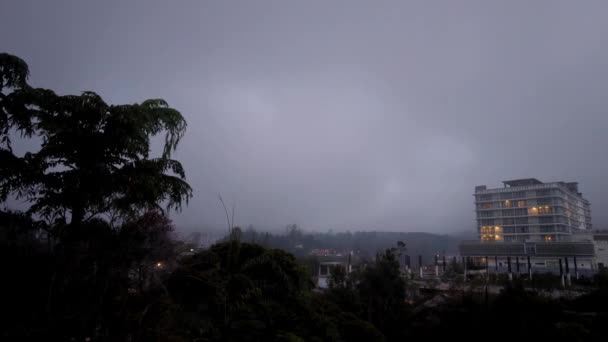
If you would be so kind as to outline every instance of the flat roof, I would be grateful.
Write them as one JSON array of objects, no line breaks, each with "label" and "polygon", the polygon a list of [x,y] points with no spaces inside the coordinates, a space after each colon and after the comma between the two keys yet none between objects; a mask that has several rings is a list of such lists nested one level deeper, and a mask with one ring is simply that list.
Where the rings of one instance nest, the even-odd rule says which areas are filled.
[{"label": "flat roof", "polygon": [[534,178],[527,178],[525,179],[520,179],[504,181],[502,183],[507,186],[513,187],[520,186],[533,185],[542,184],[544,183]]},{"label": "flat roof", "polygon": [[595,256],[595,250],[592,242],[582,241],[574,241],[544,242],[537,241],[523,242],[483,242],[477,241],[462,241],[459,246],[460,256],[525,256],[525,255],[536,256],[567,257],[578,256]]}]

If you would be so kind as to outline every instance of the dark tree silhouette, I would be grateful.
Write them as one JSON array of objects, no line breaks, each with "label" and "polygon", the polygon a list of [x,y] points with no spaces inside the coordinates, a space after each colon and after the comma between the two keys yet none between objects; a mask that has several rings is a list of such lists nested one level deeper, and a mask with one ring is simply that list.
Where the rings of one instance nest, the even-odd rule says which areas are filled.
[{"label": "dark tree silhouette", "polygon": [[[178,209],[191,195],[191,188],[185,181],[184,169],[179,162],[170,158],[186,129],[186,123],[181,114],[161,99],[150,99],[139,104],[109,105],[95,92],[85,92],[80,95],[57,96],[52,90],[31,88],[27,83],[28,69],[26,63],[14,56],[2,54],[0,58],[0,178],[0,201],[12,195],[32,203],[30,211],[50,221],[69,221],[75,225],[103,214],[109,216],[111,222],[118,218],[132,218],[145,211],[160,208],[161,203],[170,208]],[[41,142],[39,148],[29,152],[21,157],[12,153],[10,132]],[[163,151],[159,157],[150,157],[150,138],[160,134],[165,135]]]}]

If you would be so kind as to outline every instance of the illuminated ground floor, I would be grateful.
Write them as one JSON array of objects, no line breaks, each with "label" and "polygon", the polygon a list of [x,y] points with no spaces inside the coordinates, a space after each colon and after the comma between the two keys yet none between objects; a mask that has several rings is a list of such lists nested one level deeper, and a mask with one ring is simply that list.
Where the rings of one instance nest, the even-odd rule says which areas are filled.
[{"label": "illuminated ground floor", "polygon": [[512,243],[502,242],[487,242],[472,241],[460,243],[460,255],[469,270],[484,270],[488,272],[523,274],[528,273],[541,273],[591,275],[598,271],[598,266],[595,255],[594,245],[590,242],[516,242]]}]

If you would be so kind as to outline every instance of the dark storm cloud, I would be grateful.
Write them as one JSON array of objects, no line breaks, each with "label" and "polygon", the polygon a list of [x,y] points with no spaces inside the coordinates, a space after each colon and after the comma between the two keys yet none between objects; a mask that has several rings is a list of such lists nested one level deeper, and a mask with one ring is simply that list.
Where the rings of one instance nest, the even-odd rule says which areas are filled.
[{"label": "dark storm cloud", "polygon": [[591,201],[596,226],[608,222],[606,191],[608,109],[608,3],[579,1],[215,1],[169,2],[131,1],[4,1],[0,7],[1,49],[24,57],[31,66],[33,84],[66,93],[95,89],[112,103],[140,101],[150,97],[163,97],[186,116],[190,126],[176,157],[183,161],[196,195],[185,210],[174,218],[181,227],[196,227],[224,222],[216,194],[236,202],[238,224],[279,225],[295,222],[311,229],[371,229],[453,231],[474,229],[472,188],[480,183],[496,186],[504,179],[534,177],[547,181],[579,181],[581,190]]}]

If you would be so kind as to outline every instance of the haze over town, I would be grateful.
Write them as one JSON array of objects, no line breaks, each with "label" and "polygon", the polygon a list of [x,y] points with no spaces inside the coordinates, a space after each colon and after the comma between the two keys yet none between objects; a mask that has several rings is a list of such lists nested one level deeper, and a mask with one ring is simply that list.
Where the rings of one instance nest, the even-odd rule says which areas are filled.
[{"label": "haze over town", "polygon": [[184,165],[194,196],[181,213],[171,214],[177,226],[184,229],[225,224],[225,216],[217,197],[220,192],[229,206],[235,203],[237,225],[279,226],[295,222],[309,230],[349,229],[445,232],[474,231],[473,192],[475,185],[499,186],[502,180],[533,177],[543,181],[575,181],[592,206],[594,227],[605,227],[608,222],[606,135],[608,128],[608,43],[607,2],[545,2],[511,1],[499,4],[482,1],[445,2],[435,7],[427,1],[250,1],[232,2],[72,1],[35,2],[7,1],[0,4],[0,31],[20,33],[0,37],[1,49],[20,56],[31,66],[32,85],[52,88],[63,94],[76,94],[83,90],[94,90],[110,103],[128,103],[161,96],[184,115],[189,128],[175,155]]}]

